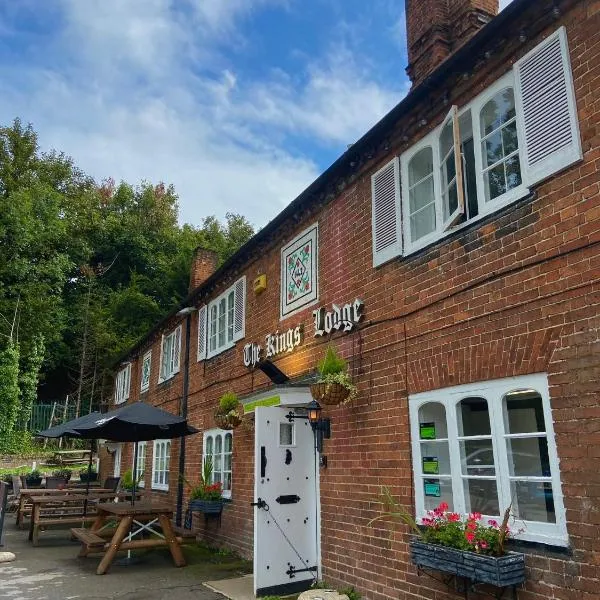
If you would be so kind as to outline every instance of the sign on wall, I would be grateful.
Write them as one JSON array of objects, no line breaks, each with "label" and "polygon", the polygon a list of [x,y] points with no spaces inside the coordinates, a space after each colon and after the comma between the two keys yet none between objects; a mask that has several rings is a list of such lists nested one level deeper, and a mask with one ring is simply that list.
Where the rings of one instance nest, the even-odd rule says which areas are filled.
[{"label": "sign on wall", "polygon": [[332,303],[332,309],[328,312],[325,307],[321,307],[313,311],[314,323],[314,337],[322,336],[341,329],[342,331],[347,332],[351,331],[358,323],[363,315],[363,309],[364,305],[363,301],[356,299],[352,304],[346,303],[341,307]]},{"label": "sign on wall", "polygon": [[299,325],[282,333],[276,332],[265,336],[265,344],[264,349],[261,345],[254,343],[249,343],[244,346],[244,365],[247,367],[255,367],[263,358],[271,358],[283,353],[292,351],[301,344],[303,337],[303,326]]}]

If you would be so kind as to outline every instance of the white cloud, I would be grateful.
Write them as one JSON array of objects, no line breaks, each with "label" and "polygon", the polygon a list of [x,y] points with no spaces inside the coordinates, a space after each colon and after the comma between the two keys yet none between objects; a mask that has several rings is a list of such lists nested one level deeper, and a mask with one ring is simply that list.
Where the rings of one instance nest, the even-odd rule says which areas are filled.
[{"label": "white cloud", "polygon": [[264,225],[318,176],[319,169],[314,160],[292,149],[288,140],[314,138],[329,148],[353,142],[400,100],[407,89],[400,85],[388,89],[376,83],[365,66],[345,47],[332,47],[328,56],[306,61],[303,71],[292,74],[273,69],[264,79],[243,80],[220,50],[223,45],[245,43],[236,26],[238,20],[268,5],[286,8],[288,0],[180,0],[106,0],[94,2],[63,0],[65,27],[55,33],[50,51],[61,59],[45,67],[32,65],[25,71],[0,63],[0,119],[5,123],[18,115],[31,122],[39,133],[42,147],[66,151],[83,170],[99,179],[109,177],[134,183],[143,180],[173,182],[180,197],[180,220],[197,224],[210,213],[221,217],[229,211],[242,213],[258,226]]}]

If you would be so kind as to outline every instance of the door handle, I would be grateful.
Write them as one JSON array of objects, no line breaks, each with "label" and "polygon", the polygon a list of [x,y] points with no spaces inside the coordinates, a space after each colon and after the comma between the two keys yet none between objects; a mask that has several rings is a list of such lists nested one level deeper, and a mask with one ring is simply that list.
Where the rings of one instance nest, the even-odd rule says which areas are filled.
[{"label": "door handle", "polygon": [[256,502],[251,502],[250,505],[258,507],[260,509],[265,508],[267,505],[266,501],[261,499],[260,496]]},{"label": "door handle", "polygon": [[261,478],[264,478],[266,473],[267,460],[266,453],[266,448],[265,446],[261,446],[261,465],[261,469],[260,474]]}]

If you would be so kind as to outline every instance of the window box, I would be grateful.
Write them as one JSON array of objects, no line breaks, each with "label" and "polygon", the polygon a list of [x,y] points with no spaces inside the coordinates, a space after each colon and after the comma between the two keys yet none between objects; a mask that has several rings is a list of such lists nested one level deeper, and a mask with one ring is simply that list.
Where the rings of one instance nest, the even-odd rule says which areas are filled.
[{"label": "window box", "polygon": [[448,573],[468,579],[473,583],[485,583],[500,587],[505,587],[521,584],[525,579],[525,563],[523,554],[511,552],[499,557],[475,553],[423,542],[414,538],[410,543],[411,559],[415,565]]},{"label": "window box", "polygon": [[189,504],[189,510],[195,512],[201,512],[205,514],[221,514],[223,507],[223,500],[192,500]]}]

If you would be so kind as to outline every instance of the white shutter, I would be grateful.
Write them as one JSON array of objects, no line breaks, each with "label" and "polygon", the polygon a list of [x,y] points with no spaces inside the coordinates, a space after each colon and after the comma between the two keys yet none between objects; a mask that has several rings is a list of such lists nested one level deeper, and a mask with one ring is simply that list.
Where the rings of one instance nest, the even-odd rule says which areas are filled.
[{"label": "white shutter", "polygon": [[174,339],[172,347],[173,355],[173,374],[179,372],[180,368],[181,339],[181,326],[176,328],[174,335]]},{"label": "white shutter", "polygon": [[123,398],[128,400],[130,393],[131,370],[131,363],[130,363],[126,366],[125,370],[124,385],[124,393]]},{"label": "white shutter", "polygon": [[395,156],[388,164],[374,174],[371,179],[372,186],[372,221],[373,253],[373,265],[378,266],[401,254],[402,250],[401,222],[399,176],[399,159]]},{"label": "white shutter", "polygon": [[197,354],[197,359],[198,361],[206,359],[207,339],[207,306],[205,305],[200,307],[198,311],[198,331]]},{"label": "white shutter", "polygon": [[565,28],[561,27],[514,65],[516,84],[516,102],[519,121],[519,129],[523,132],[522,145],[523,180],[525,185],[532,185],[563,169],[574,162],[582,158],[581,146],[567,41]]},{"label": "white shutter", "polygon": [[244,338],[245,334],[245,317],[246,295],[246,278],[245,276],[236,281],[235,287],[234,327],[233,340],[237,341]]},{"label": "white shutter", "polygon": [[160,357],[159,380],[158,378],[159,383],[165,380],[166,376],[166,368],[167,358],[164,353],[165,341],[165,336],[163,335],[161,340],[160,353]]}]

